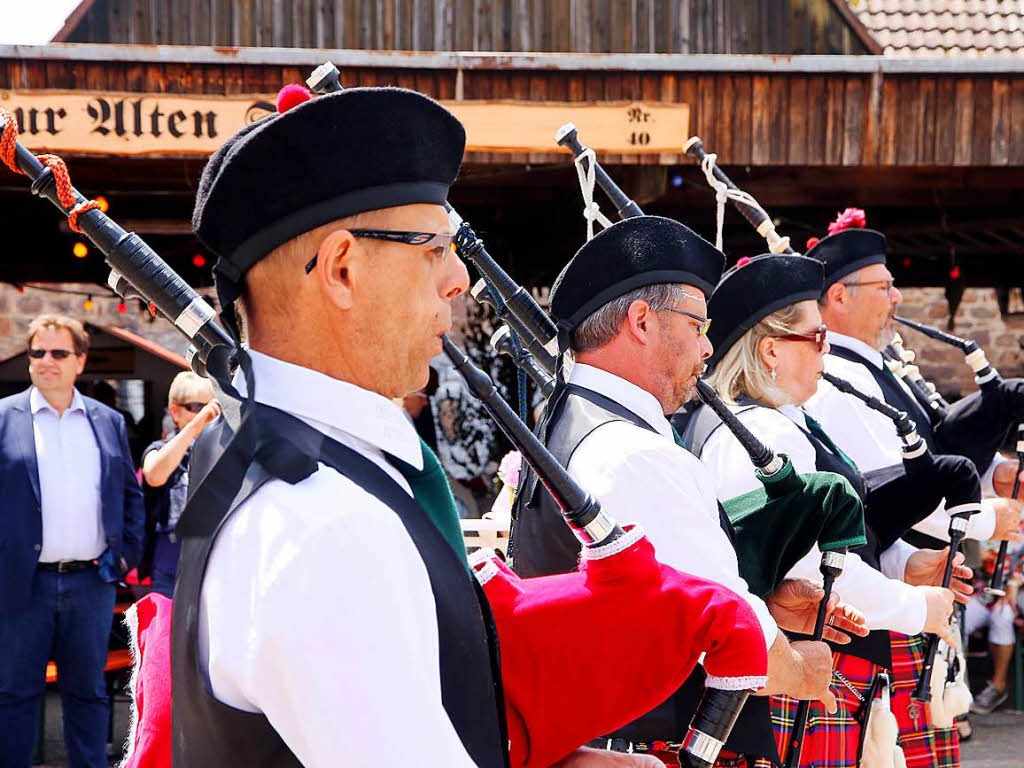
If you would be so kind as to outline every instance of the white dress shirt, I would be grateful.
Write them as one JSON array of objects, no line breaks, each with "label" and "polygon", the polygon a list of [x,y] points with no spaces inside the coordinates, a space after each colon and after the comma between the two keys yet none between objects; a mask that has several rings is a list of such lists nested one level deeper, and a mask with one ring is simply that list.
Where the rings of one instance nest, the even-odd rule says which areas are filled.
[{"label": "white dress shirt", "polygon": [[604,424],[589,434],[577,447],[567,467],[568,473],[599,500],[602,506],[623,523],[636,522],[642,525],[655,548],[658,560],[681,571],[719,583],[745,598],[752,607],[761,624],[768,649],[774,644],[778,629],[764,602],[752,594],[739,573],[736,552],[720,524],[712,477],[696,457],[674,443],[672,432],[657,399],[651,393],[609,372],[578,362],[570,373],[569,382],[610,398],[639,416],[658,432],[619,421]]},{"label": "white dress shirt", "polygon": [[[837,390],[830,384],[822,379],[815,394],[805,405],[806,410],[820,423],[825,431],[840,448],[854,460],[862,473],[899,464],[902,460],[902,443],[891,419],[870,408],[858,399]],[[829,354],[824,357],[826,372],[846,380],[863,393],[885,400],[881,389],[866,365]],[[862,341],[830,330],[827,338],[832,346],[843,347],[858,354],[879,370],[885,365],[881,354]],[[986,540],[993,535],[996,523],[994,510],[983,501],[982,511],[970,517],[966,536],[973,539]],[[941,506],[928,517],[915,525],[914,529],[944,541],[949,541],[948,532],[950,517]],[[991,494],[992,470],[996,463],[983,476],[983,488]],[[912,396],[904,382],[898,382]]]},{"label": "white dress shirt", "polygon": [[39,481],[42,525],[42,539],[39,562],[49,563],[65,560],[91,560],[99,557],[106,547],[106,539],[102,521],[101,491],[101,460],[99,447],[82,397],[76,388],[70,405],[60,416],[39,390],[33,387],[29,394]]},{"label": "white dress shirt", "polygon": [[[900,580],[905,564],[901,548],[891,547],[882,554],[883,573],[875,570],[854,553],[847,554],[842,572],[835,582],[834,590],[844,601],[860,609],[867,619],[869,629],[893,630],[905,634],[916,634],[922,631],[927,617],[927,603],[920,591]],[[740,421],[773,450],[788,455],[797,473],[816,472],[816,454],[804,428],[804,411],[790,404],[776,409],[762,407],[734,408]],[[710,469],[715,480],[718,497],[725,500],[762,487],[747,454],[731,431],[723,426],[712,433],[701,452],[701,461]],[[787,573],[788,578],[803,578],[820,581],[821,550],[816,546]]]},{"label": "white dress shirt", "polygon": [[[424,765],[441,767],[473,765],[442,705],[435,605],[425,564],[399,518],[389,507],[323,463],[316,473],[295,485],[269,480],[226,521],[214,544],[201,590],[198,651],[216,699],[242,710],[263,713],[302,764],[311,768],[343,765],[347,768],[402,766],[408,762],[408,750],[395,749],[395,738],[413,746]],[[256,400],[294,415],[373,461],[410,493],[406,480],[385,460],[384,451],[419,469],[423,466],[419,438],[400,407],[379,394],[252,351]]]}]

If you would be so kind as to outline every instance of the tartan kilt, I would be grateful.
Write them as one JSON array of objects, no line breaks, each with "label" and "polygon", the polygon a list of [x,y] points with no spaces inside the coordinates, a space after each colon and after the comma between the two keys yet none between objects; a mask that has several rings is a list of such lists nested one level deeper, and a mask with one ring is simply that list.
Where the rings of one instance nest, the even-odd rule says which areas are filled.
[{"label": "tartan kilt", "polygon": [[[836,714],[828,714],[820,703],[812,703],[809,710],[808,722],[799,766],[809,768],[856,768],[861,727],[856,718],[861,704],[845,685],[834,680],[830,688],[837,699],[838,707]],[[771,713],[776,742],[784,764],[799,701],[787,696],[771,696]],[[844,653],[833,653],[833,666],[848,679],[861,695],[866,694],[876,673],[883,669],[871,662]],[[771,768],[771,762],[763,759],[756,762],[756,768]]]},{"label": "tartan kilt", "polygon": [[911,698],[922,668],[927,639],[922,635],[908,636],[897,633],[890,633],[893,665],[893,681],[891,706],[899,727],[899,738],[909,768],[958,768],[960,761],[959,738],[955,727],[940,729],[933,726],[929,706],[921,702],[916,702]]}]

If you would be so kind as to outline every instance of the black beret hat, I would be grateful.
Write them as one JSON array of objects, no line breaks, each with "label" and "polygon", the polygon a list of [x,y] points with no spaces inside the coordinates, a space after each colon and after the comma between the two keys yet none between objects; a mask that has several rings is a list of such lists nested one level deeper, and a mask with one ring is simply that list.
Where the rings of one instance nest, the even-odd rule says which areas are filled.
[{"label": "black beret hat", "polygon": [[602,231],[580,248],[555,280],[550,297],[550,308],[558,323],[560,334],[571,334],[582,321],[609,302],[631,291],[648,285],[670,283],[685,283],[699,288],[706,296],[710,294],[724,267],[724,255],[711,244],[685,226],[671,219],[655,216],[641,216],[623,220]]},{"label": "black beret hat", "polygon": [[870,265],[886,263],[885,236],[877,231],[868,229],[855,228],[840,231],[821,240],[806,252],[805,256],[815,259],[824,264],[825,277],[823,291],[851,273]]},{"label": "black beret hat", "polygon": [[799,255],[764,254],[748,260],[743,259],[725,274],[713,293],[708,305],[708,315],[712,321],[707,335],[714,349],[707,366],[713,367],[746,332],[761,320],[776,311],[801,301],[819,298],[822,292],[823,266],[819,261]]},{"label": "black beret hat", "polygon": [[280,245],[325,223],[361,212],[416,203],[443,204],[460,167],[466,136],[461,123],[438,103],[420,93],[398,88],[356,88],[315,98],[251,124],[232,136],[210,159],[201,177],[192,224],[199,239],[219,257],[215,271],[221,278],[237,284],[249,268]]}]

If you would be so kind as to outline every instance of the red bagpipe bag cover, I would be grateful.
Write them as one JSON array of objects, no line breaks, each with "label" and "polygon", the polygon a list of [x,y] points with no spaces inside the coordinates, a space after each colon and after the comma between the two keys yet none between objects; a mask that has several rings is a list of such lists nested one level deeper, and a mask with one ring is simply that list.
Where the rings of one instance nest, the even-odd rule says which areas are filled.
[{"label": "red bagpipe bag cover", "polygon": [[542,768],[560,760],[586,742],[621,727],[663,703],[688,677],[703,652],[709,687],[738,690],[764,686],[767,672],[767,652],[760,623],[747,601],[721,585],[680,572],[656,561],[654,547],[637,527],[616,542],[601,549],[584,548],[578,570],[568,574],[522,579],[499,560],[478,552],[471,560],[493,611],[498,632],[512,766],[516,768]]},{"label": "red bagpipe bag cover", "polygon": [[[512,766],[516,768],[542,768],[561,759],[586,742],[630,722],[660,704],[686,680],[703,652],[709,686],[737,690],[764,686],[768,659],[760,624],[746,601],[720,585],[682,573],[656,562],[654,548],[637,527],[604,550],[585,549],[577,572],[522,580],[497,559],[475,558],[475,570],[491,605],[499,637]],[[134,702],[125,768],[170,768],[171,722],[171,680],[170,667],[171,601],[153,592],[131,608],[127,622],[132,634],[133,670],[131,689]]]}]

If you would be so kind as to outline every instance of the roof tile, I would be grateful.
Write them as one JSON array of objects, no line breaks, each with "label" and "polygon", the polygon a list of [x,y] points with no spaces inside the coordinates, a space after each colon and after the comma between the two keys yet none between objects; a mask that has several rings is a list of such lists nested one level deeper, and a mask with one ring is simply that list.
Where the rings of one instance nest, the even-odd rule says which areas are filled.
[{"label": "roof tile", "polygon": [[1024,56],[1024,0],[846,0],[863,24],[882,47],[885,55],[909,57],[936,56]]}]

